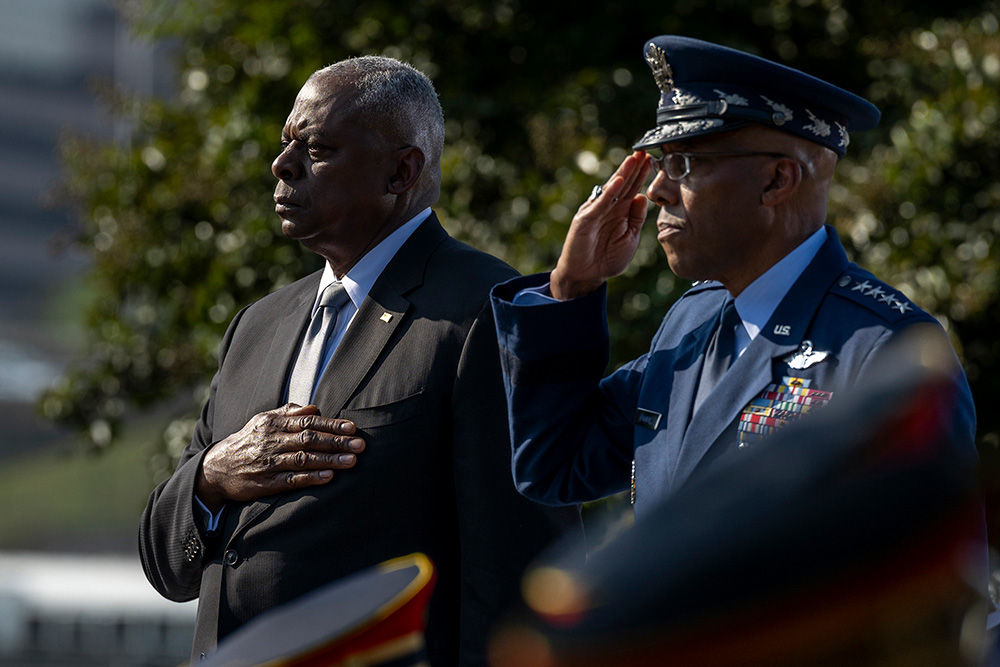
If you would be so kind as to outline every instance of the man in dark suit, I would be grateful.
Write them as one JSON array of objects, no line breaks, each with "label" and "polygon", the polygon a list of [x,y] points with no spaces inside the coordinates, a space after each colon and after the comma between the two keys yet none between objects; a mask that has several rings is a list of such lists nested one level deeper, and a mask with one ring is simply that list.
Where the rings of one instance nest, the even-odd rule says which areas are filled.
[{"label": "man in dark suit", "polygon": [[204,654],[247,620],[333,580],[401,555],[422,551],[432,559],[439,579],[428,610],[427,649],[433,665],[483,663],[487,631],[497,614],[517,595],[519,576],[529,560],[565,527],[580,525],[577,510],[553,512],[517,496],[509,472],[509,443],[496,339],[488,299],[489,288],[516,273],[500,261],[449,238],[430,209],[439,197],[444,118],[432,84],[422,73],[393,59],[366,57],[341,62],[316,72],[301,89],[282,133],[282,150],[271,167],[278,180],[274,195],[283,233],[326,259],[325,269],[275,292],[239,312],[222,341],[219,367],[193,437],[172,477],[153,491],[140,527],[141,559],[148,578],[161,594],[176,601],[200,598],[193,656]]},{"label": "man in dark suit", "polygon": [[[848,261],[835,229],[825,224],[827,196],[837,159],[845,154],[849,131],[869,129],[877,123],[880,112],[864,99],[801,72],[734,50],[685,37],[661,36],[647,42],[644,52],[661,92],[656,127],[645,134],[613,177],[587,200],[575,215],[556,268],[549,274],[519,278],[494,288],[493,301],[504,365],[514,446],[513,473],[520,492],[551,505],[591,500],[631,489],[637,520],[658,500],[717,462],[756,445],[777,428],[865,386],[886,344],[914,325],[925,324],[943,339],[942,327],[901,293]],[[604,282],[624,270],[635,253],[648,202],[639,192],[654,164],[657,170],[646,196],[660,207],[656,235],[675,275],[697,281],[668,311],[646,354],[601,380],[609,357]],[[952,353],[953,380],[959,393],[954,447],[974,454],[975,415],[967,381]]]}]

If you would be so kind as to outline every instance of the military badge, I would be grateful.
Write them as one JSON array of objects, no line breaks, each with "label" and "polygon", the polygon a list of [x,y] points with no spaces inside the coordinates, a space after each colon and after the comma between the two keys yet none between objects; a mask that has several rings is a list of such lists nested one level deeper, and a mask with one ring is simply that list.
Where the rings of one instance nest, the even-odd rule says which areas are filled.
[{"label": "military badge", "polygon": [[673,70],[667,60],[665,52],[661,48],[655,44],[649,43],[646,50],[645,59],[651,68],[653,77],[658,87],[665,96],[674,88]]},{"label": "military badge", "polygon": [[857,292],[859,302],[861,296],[872,298],[873,302],[886,305],[890,311],[898,311],[901,315],[913,310],[913,306],[901,292],[897,294],[883,289],[884,285],[876,283],[874,284],[866,280],[854,282],[850,276],[844,276],[838,283],[840,287],[845,288],[855,282],[848,292]]},{"label": "military badge", "polygon": [[642,408],[638,408],[635,415],[634,422],[635,424],[652,430],[656,430],[660,423],[662,416],[660,413]]},{"label": "military badge", "polygon": [[840,139],[838,143],[838,146],[844,149],[848,146],[850,142],[849,135],[847,128],[839,123],[835,122],[839,135]]},{"label": "military badge", "polygon": [[783,358],[783,360],[791,369],[800,370],[806,369],[815,364],[824,361],[829,355],[828,351],[815,350],[813,344],[810,340],[804,340],[797,351]]},{"label": "military badge", "polygon": [[810,388],[811,380],[785,376],[780,384],[770,384],[743,409],[738,424],[739,447],[743,449],[769,435],[789,422],[795,421],[815,407],[825,405],[832,397],[834,393]]}]

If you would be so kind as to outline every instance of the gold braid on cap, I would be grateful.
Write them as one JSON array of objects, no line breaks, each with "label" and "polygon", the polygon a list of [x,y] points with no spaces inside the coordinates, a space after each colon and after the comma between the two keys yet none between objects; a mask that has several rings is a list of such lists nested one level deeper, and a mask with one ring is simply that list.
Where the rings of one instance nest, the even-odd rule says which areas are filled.
[{"label": "gold braid on cap", "polygon": [[645,58],[651,68],[654,79],[661,92],[665,95],[669,93],[674,87],[673,74],[672,69],[667,60],[665,53],[661,48],[651,42],[646,48]]}]

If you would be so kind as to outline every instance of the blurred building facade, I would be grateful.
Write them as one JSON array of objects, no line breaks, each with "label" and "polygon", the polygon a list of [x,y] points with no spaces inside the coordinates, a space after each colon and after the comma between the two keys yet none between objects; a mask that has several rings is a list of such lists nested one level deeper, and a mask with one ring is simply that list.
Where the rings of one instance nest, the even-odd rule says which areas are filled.
[{"label": "blurred building facade", "polygon": [[65,317],[68,306],[59,300],[67,285],[81,275],[87,262],[69,249],[56,250],[73,232],[72,212],[58,199],[59,159],[57,146],[62,133],[75,132],[91,136],[125,138],[127,128],[118,127],[96,100],[92,87],[97,80],[105,80],[141,94],[161,94],[170,89],[163,48],[134,41],[107,0],[0,0],[0,419],[11,426],[0,433],[0,457],[27,452],[39,443],[38,434],[52,436],[54,429],[35,418],[31,406],[36,396],[57,377],[75,343]]},{"label": "blurred building facade", "polygon": [[[165,48],[134,41],[108,0],[0,0],[0,418],[6,426],[0,433],[0,466],[8,456],[32,456],[61,433],[35,416],[33,404],[39,392],[56,379],[78,343],[72,318],[74,288],[88,266],[86,260],[64,245],[74,232],[73,213],[57,197],[60,174],[58,140],[67,131],[106,139],[127,140],[128,128],[117,124],[94,97],[94,82],[104,80],[142,95],[166,95],[170,89]],[[0,553],[0,665],[154,667],[181,664],[190,653],[196,604],[176,604],[160,598],[144,579],[136,554]],[[8,511],[31,509],[29,504]]]},{"label": "blurred building facade", "polygon": [[0,553],[0,665],[27,667],[165,667],[179,665],[189,656],[193,638],[195,603],[176,604],[163,599],[148,585],[135,558],[123,556],[20,553]]}]

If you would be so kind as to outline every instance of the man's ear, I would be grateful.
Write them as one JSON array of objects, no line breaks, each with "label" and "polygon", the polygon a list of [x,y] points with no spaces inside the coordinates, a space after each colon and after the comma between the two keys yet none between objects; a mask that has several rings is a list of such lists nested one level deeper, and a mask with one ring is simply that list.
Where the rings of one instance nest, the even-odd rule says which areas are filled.
[{"label": "man's ear", "polygon": [[390,177],[388,184],[388,193],[396,195],[401,194],[411,188],[418,180],[424,167],[425,157],[422,151],[418,147],[411,146],[397,150],[396,169]]},{"label": "man's ear", "polygon": [[765,185],[761,197],[761,203],[766,206],[776,206],[789,200],[794,194],[803,178],[803,167],[799,162],[790,158],[781,158],[775,162],[771,172],[771,180]]}]

